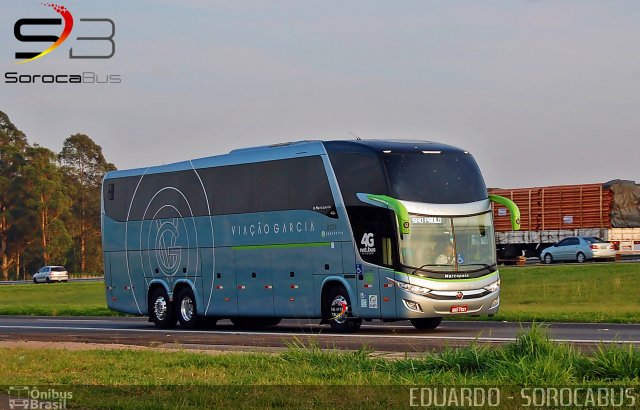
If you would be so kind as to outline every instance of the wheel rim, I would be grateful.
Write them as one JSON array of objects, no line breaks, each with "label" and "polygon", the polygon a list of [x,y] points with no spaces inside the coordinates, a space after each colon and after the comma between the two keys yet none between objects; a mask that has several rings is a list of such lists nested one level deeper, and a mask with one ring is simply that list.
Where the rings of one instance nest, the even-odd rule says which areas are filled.
[{"label": "wheel rim", "polygon": [[167,304],[166,300],[164,296],[160,296],[156,298],[154,305],[154,313],[157,319],[159,320],[163,320],[166,318],[167,312]]},{"label": "wheel rim", "polygon": [[330,308],[331,320],[332,320],[339,324],[343,324],[346,322],[347,318],[348,303],[345,297],[341,295],[337,295],[332,302]]},{"label": "wheel rim", "polygon": [[552,263],[551,262],[551,257],[550,255],[546,255],[545,258],[545,262],[548,264]]},{"label": "wheel rim", "polygon": [[582,263],[583,261],[584,263],[585,257],[583,254],[578,254],[578,262]]},{"label": "wheel rim", "polygon": [[187,297],[183,298],[181,302],[180,309],[181,315],[184,321],[190,321],[193,317],[194,306],[193,302],[191,298],[187,296]]}]

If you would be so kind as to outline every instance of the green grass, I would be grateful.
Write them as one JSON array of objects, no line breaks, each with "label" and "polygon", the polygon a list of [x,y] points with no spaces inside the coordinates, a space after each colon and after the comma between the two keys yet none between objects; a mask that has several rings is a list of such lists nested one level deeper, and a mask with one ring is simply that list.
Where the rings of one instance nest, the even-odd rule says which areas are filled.
[{"label": "green grass", "polygon": [[604,322],[640,323],[640,291],[640,264],[636,263],[574,264],[547,266],[506,267],[500,268],[501,280],[501,300],[500,313],[491,320],[525,321]]},{"label": "green grass", "polygon": [[43,385],[74,386],[74,398],[85,408],[181,408],[234,407],[242,403],[244,408],[259,407],[289,407],[302,408],[344,405],[353,408],[407,405],[409,386],[453,385],[458,386],[628,386],[640,387],[640,351],[630,347],[603,347],[592,355],[586,355],[568,345],[551,343],[542,327],[534,327],[531,331],[520,335],[516,342],[498,348],[476,345],[464,348],[449,349],[442,353],[428,353],[416,358],[392,359],[373,357],[366,348],[347,353],[297,345],[280,354],[235,354],[213,355],[183,351],[171,352],[121,350],[87,351],[11,348],[0,350],[0,375],[10,375],[12,385]]},{"label": "green grass", "polygon": [[12,285],[6,285],[0,286],[0,315],[31,315],[54,316],[109,316],[117,314],[106,307],[106,300],[104,282],[71,282],[67,283]]},{"label": "green grass", "polygon": [[[583,265],[573,264],[548,266],[504,267],[500,269],[502,284],[500,314],[492,318],[483,317],[478,320],[534,321],[610,322],[629,323],[640,323],[640,263],[600,263]],[[106,308],[104,282],[85,282],[41,285],[22,285],[0,286],[0,314],[33,315],[83,315],[103,316],[116,314]],[[469,319],[460,315],[459,319]]]}]

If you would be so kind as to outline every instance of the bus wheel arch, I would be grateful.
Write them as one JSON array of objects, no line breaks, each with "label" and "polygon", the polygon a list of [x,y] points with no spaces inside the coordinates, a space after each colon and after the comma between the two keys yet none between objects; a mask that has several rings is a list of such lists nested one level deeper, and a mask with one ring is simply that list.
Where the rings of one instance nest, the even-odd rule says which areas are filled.
[{"label": "bus wheel arch", "polygon": [[352,303],[350,295],[343,283],[337,281],[329,281],[324,284],[321,295],[321,310],[323,321],[329,324],[334,331],[343,333],[357,330],[361,325],[363,319],[353,317],[352,312]]},{"label": "bus wheel arch", "polygon": [[173,307],[173,305],[164,286],[160,284],[152,284],[149,289],[148,306],[149,318],[158,328],[169,329],[174,327],[177,321]]}]

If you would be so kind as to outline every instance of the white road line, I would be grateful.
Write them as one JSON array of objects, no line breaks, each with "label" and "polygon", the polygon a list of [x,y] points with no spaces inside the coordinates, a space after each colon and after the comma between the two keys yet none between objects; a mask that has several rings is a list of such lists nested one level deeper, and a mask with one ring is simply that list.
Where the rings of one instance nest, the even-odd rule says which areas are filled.
[{"label": "white road line", "polygon": [[[32,326],[0,326],[0,329],[54,330],[98,331],[111,332],[117,331],[135,333],[135,332],[175,334],[241,335],[253,336],[312,337],[355,338],[403,339],[424,340],[448,340],[471,341],[502,342],[510,342],[518,339],[514,337],[450,336],[424,335],[386,335],[356,334],[316,333],[289,333],[267,332],[249,332],[227,331],[202,331],[176,330],[166,331],[155,329],[129,329],[107,328],[79,327]],[[640,340],[600,340],[578,339],[548,339],[554,342],[585,343],[635,344],[640,344]]]}]

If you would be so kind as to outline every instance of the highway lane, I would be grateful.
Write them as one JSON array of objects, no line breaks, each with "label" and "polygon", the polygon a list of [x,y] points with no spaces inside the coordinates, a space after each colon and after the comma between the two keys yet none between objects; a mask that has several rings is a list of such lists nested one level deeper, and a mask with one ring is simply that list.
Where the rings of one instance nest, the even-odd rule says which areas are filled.
[{"label": "highway lane", "polygon": [[[226,350],[247,350],[280,348],[295,344],[314,344],[324,348],[357,349],[365,345],[376,351],[401,353],[440,350],[447,346],[462,346],[474,343],[499,344],[513,341],[520,330],[531,327],[530,323],[481,322],[461,321],[444,322],[437,330],[419,331],[413,328],[408,321],[388,323],[375,322],[365,323],[358,332],[347,334],[332,333],[327,325],[318,325],[318,320],[284,320],[276,327],[252,330],[237,329],[228,320],[220,321],[215,328],[193,331],[177,328],[170,330],[157,329],[144,318],[63,318],[39,317],[2,316],[0,320],[0,340],[28,340],[62,342],[114,343],[147,346],[181,346],[187,348]],[[555,341],[563,341],[592,350],[600,342],[640,346],[640,324],[587,324],[553,323],[548,325],[549,337]]]}]

